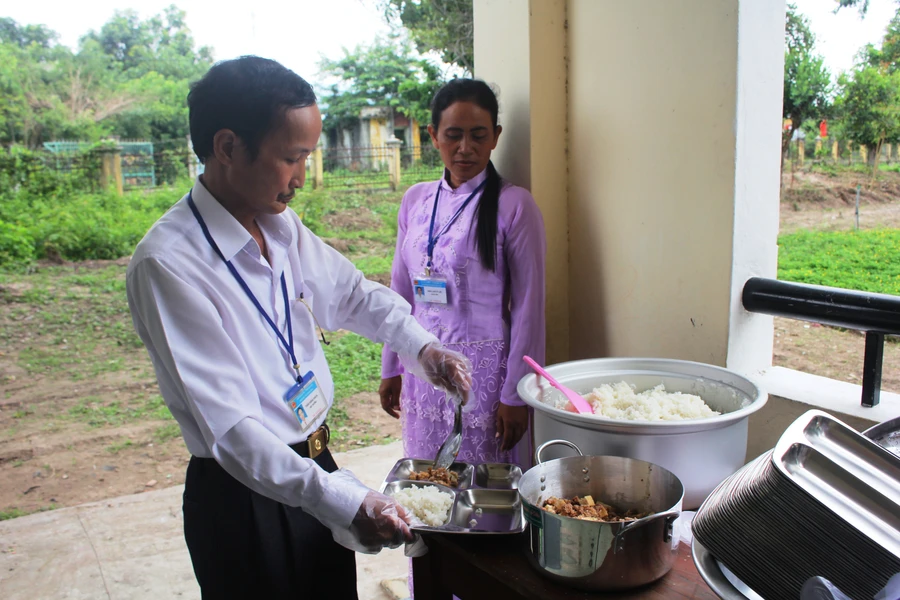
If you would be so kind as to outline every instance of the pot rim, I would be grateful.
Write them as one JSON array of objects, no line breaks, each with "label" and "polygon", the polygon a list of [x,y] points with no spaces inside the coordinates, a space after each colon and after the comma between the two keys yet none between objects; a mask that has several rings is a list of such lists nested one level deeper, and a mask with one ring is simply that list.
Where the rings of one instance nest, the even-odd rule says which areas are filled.
[{"label": "pot rim", "polygon": [[579,454],[574,456],[570,456],[543,461],[529,468],[522,476],[521,481],[532,471],[546,467],[554,463],[597,458],[606,458],[624,461],[640,463],[662,471],[673,477],[680,487],[680,494],[676,502],[669,507],[632,521],[618,521],[614,522],[579,519],[544,511],[540,504],[529,499],[523,492],[521,487],[517,488],[522,502],[552,516],[585,524],[615,527],[621,532],[641,526],[662,518],[678,517],[683,510],[684,497],[686,492],[684,484],[680,478],[670,470],[656,463],[629,457],[609,455],[591,455]]},{"label": "pot rim", "polygon": [[[518,381],[517,391],[520,398],[528,405],[547,414],[555,420],[583,428],[624,433],[651,434],[684,434],[726,427],[748,417],[766,405],[768,396],[760,386],[735,372],[721,367],[693,361],[639,357],[620,357],[621,358],[585,359],[558,363],[545,368],[549,373],[564,383],[565,375],[559,374],[561,370],[580,366],[589,367],[601,374],[621,374],[624,380],[628,375],[648,375],[657,374],[689,378],[692,374],[688,370],[700,370],[720,375],[722,379],[704,376],[722,386],[732,388],[751,399],[750,404],[737,410],[706,418],[669,421],[625,420],[589,415],[582,415],[547,405],[527,392],[527,387],[536,385],[537,375],[531,372]],[[750,393],[731,384],[725,380],[737,380],[755,393]]]}]

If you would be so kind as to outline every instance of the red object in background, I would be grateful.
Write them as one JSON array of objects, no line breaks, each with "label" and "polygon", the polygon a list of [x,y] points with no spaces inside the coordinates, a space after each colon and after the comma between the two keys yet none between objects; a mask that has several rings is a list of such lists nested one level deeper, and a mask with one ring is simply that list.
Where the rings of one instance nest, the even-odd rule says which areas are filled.
[{"label": "red object in background", "polygon": [[827,137],[827,121],[823,119],[820,123],[819,125],[820,133],[820,137],[824,138]]}]

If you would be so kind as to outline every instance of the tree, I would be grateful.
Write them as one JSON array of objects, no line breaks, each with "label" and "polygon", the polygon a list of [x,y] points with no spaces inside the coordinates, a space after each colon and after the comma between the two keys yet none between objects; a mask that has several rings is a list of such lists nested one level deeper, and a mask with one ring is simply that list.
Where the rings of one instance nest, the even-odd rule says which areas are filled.
[{"label": "tree", "polygon": [[372,106],[388,106],[421,123],[427,122],[429,115],[429,102],[441,84],[440,71],[433,64],[417,55],[409,42],[395,35],[385,38],[377,38],[371,46],[358,46],[351,52],[345,49],[343,58],[333,60],[323,57],[319,64],[320,74],[339,80],[330,86],[323,100],[326,129],[340,129],[352,125],[358,121],[362,108]]},{"label": "tree", "polygon": [[808,19],[796,12],[796,6],[788,5],[786,15],[785,38],[785,57],[783,103],[783,117],[790,120],[790,127],[783,132],[782,147],[783,158],[794,134],[806,118],[825,117],[828,109],[828,97],[830,90],[830,75],[821,57],[813,54],[816,39],[809,28]]},{"label": "tree", "polygon": [[472,0],[380,0],[380,5],[388,23],[394,23],[398,21],[407,29],[419,52],[423,54],[432,51],[438,52],[445,63],[457,65],[468,74],[474,73],[474,52],[473,45],[474,33]]},{"label": "tree", "polygon": [[866,146],[872,153],[873,177],[878,167],[877,162],[883,144],[900,141],[900,73],[889,73],[875,66],[863,65],[850,76],[842,75],[839,81],[841,92],[836,101],[836,107],[842,116],[842,127],[846,135],[855,143]]}]

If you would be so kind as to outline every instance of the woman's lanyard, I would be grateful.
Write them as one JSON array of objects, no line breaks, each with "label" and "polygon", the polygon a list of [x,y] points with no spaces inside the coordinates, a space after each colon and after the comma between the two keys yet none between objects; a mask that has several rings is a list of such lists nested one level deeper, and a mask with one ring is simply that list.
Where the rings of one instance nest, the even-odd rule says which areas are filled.
[{"label": "woman's lanyard", "polygon": [[212,248],[223,261],[251,301],[275,333],[279,341],[285,348],[289,354],[292,361],[292,367],[297,373],[296,380],[300,382],[300,366],[293,349],[293,338],[290,306],[284,273],[281,274],[281,284],[284,300],[288,337],[284,337],[277,326],[261,305],[245,281],[231,262],[226,259],[211,235],[205,222],[197,209],[192,197],[192,192],[189,193],[187,202],[200,226],[206,239]]},{"label": "woman's lanyard", "polygon": [[485,187],[488,179],[484,179],[466,199],[460,207],[445,225],[441,229],[435,236],[434,231],[434,225],[442,186],[439,184],[435,194],[432,214],[429,229],[429,234],[427,250],[426,276],[430,277],[433,264],[433,253],[437,242],[442,235],[447,232],[452,225],[459,217],[473,198]]}]

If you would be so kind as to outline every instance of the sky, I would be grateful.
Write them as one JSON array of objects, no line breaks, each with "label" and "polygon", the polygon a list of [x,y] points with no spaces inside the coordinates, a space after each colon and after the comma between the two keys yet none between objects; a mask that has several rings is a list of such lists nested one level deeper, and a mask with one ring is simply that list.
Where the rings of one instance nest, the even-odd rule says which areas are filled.
[{"label": "sky", "polygon": [[[91,29],[98,29],[113,15],[114,9],[135,8],[143,19],[162,12],[172,2],[187,12],[187,22],[198,44],[213,46],[216,59],[225,59],[247,54],[255,54],[275,59],[306,78],[316,82],[320,53],[332,59],[341,56],[341,48],[370,43],[379,34],[386,34],[389,30],[375,6],[375,0],[251,0],[245,3],[204,0],[91,0],[83,3],[67,0],[6,0],[0,15],[11,17],[21,24],[44,24],[61,34],[61,42],[74,48],[82,35]],[[817,39],[817,49],[834,75],[852,68],[855,54],[867,43],[879,44],[888,23],[899,5],[896,0],[870,0],[869,12],[863,20],[856,9],[843,9],[834,15],[834,0],[792,0],[800,12],[808,17]]]},{"label": "sky", "polygon": [[379,34],[387,34],[389,29],[372,0],[252,0],[246,2],[195,0],[89,0],[80,3],[69,0],[5,0],[0,11],[0,17],[11,17],[20,24],[43,24],[60,34],[62,43],[75,49],[80,37],[92,29],[99,30],[113,15],[116,9],[134,8],[143,19],[162,13],[167,6],[174,4],[187,13],[186,20],[198,46],[207,45],[212,47],[217,60],[252,54],[275,59],[305,78],[315,82],[320,53],[330,58],[342,57],[342,46],[352,50],[356,45],[369,43]]}]

